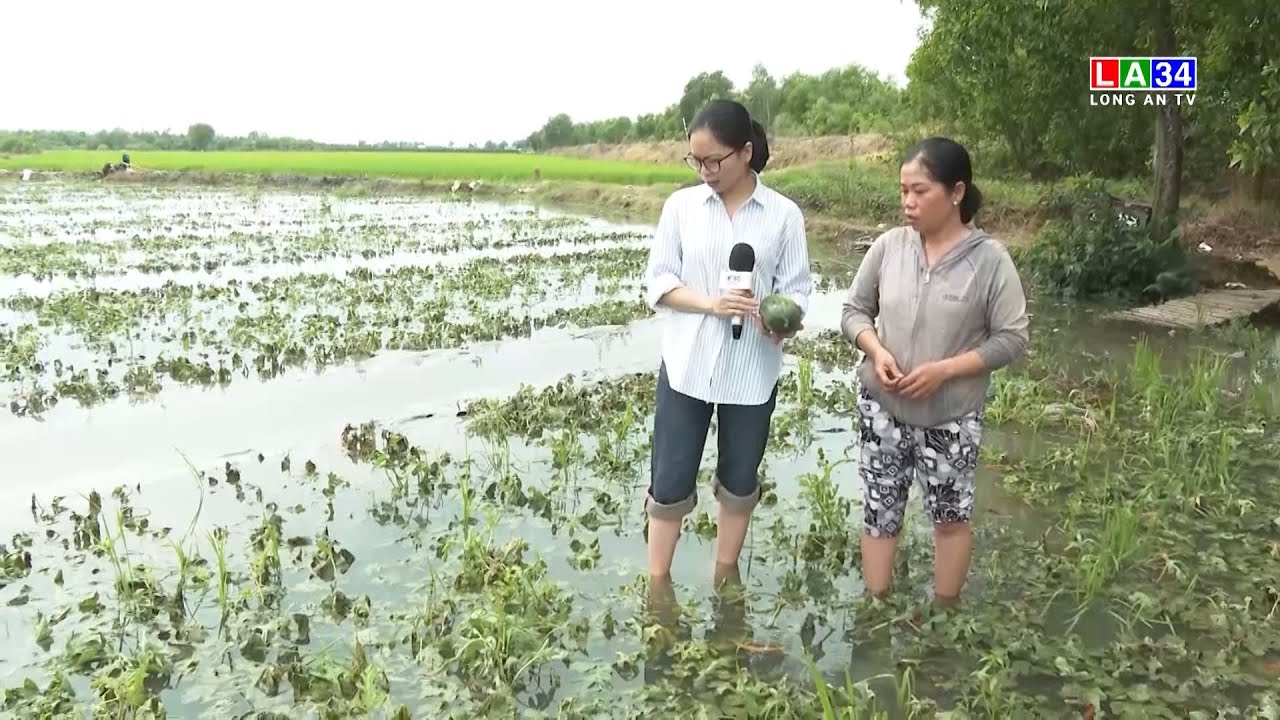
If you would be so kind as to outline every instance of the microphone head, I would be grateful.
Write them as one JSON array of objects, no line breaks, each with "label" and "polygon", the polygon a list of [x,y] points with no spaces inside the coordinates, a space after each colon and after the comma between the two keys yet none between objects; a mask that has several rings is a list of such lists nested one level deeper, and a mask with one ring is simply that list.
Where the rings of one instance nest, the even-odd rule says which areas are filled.
[{"label": "microphone head", "polygon": [[753,247],[749,244],[739,242],[732,247],[729,259],[729,269],[736,272],[743,272],[752,271],[755,263],[755,255]]}]

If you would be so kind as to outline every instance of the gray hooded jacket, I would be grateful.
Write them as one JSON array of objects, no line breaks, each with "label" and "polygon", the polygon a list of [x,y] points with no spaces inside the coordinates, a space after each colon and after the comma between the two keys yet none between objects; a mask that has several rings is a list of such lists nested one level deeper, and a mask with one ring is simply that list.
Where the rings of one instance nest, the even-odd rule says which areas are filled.
[{"label": "gray hooded jacket", "polygon": [[1018,273],[1005,246],[977,228],[928,269],[920,234],[907,225],[887,231],[875,240],[864,258],[849,289],[842,314],[842,331],[852,343],[863,330],[875,329],[882,345],[892,354],[900,371],[906,374],[925,362],[943,360],[975,349],[985,363],[987,372],[946,382],[930,397],[911,400],[882,388],[870,360],[865,358],[858,372],[861,383],[898,421],[919,426],[937,426],[983,408],[989,387],[990,373],[1026,356],[1029,340],[1025,295]]}]

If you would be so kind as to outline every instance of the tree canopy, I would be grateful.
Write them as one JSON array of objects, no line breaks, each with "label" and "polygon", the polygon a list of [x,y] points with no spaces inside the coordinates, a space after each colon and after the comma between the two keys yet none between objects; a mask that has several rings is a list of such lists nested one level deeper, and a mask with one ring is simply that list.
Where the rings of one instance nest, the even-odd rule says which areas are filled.
[{"label": "tree canopy", "polygon": [[889,132],[908,120],[905,110],[903,89],[857,65],[833,69],[819,75],[796,73],[779,80],[773,77],[763,65],[757,65],[746,88],[738,90],[723,71],[703,72],[687,81],[678,100],[663,111],[631,118],[619,117],[575,124],[568,115],[558,114],[524,140],[524,145],[536,150],[590,143],[616,143],[649,140],[683,139],[685,126],[705,103],[716,98],[737,98],[773,134],[806,135],[849,134],[863,132]]},{"label": "tree canopy", "polygon": [[1194,103],[1178,107],[1179,153],[1186,152],[1182,170],[1191,181],[1217,182],[1232,167],[1252,177],[1259,194],[1280,163],[1280,3],[1270,0],[1226,0],[1210,3],[1187,0],[1138,0],[1124,4],[1103,0],[918,0],[928,26],[909,63],[905,89],[854,64],[817,75],[795,73],[779,80],[757,65],[747,86],[738,90],[722,71],[703,72],[689,79],[675,103],[658,113],[581,123],[559,114],[523,141],[535,150],[586,143],[682,139],[685,124],[702,103],[719,96],[739,99],[775,135],[814,135],[876,132],[907,137],[925,130],[950,134],[981,152],[986,166],[1048,178],[1071,175],[1134,176],[1151,173],[1157,126],[1155,108],[1145,105],[1098,107],[1089,105],[1088,57],[1158,55],[1157,18],[1166,9],[1175,55],[1198,58],[1198,84]]}]

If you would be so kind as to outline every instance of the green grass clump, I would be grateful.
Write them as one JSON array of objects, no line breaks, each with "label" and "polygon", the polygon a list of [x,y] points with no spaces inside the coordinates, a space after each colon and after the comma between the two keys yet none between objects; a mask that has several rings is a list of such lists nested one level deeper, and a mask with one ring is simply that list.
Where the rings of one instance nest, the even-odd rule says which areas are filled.
[{"label": "green grass clump", "polygon": [[857,218],[870,222],[896,222],[900,217],[897,171],[891,173],[887,167],[859,161],[842,161],[787,169],[767,174],[764,181],[793,200],[807,211],[848,218]]},{"label": "green grass clump", "polygon": [[[861,160],[836,161],[781,170],[767,174],[766,182],[795,201],[807,211],[859,221],[869,225],[883,223],[894,225],[902,222],[900,204],[899,167],[895,159],[880,162]],[[1052,196],[1059,184],[1014,177],[979,177],[974,181],[983,194],[984,202],[977,221],[980,226],[999,230],[1039,224],[1044,200]],[[1107,181],[1102,185],[1118,197],[1144,199],[1147,193],[1139,181]]]},{"label": "green grass clump", "polygon": [[[286,174],[387,177],[445,181],[450,180],[520,181],[533,179],[536,169],[542,179],[641,184],[689,180],[691,172],[685,167],[533,154],[461,152],[403,152],[246,151],[238,152],[131,152],[132,165],[141,170],[180,171],[219,173]],[[99,171],[105,163],[119,163],[121,152],[69,150],[0,157],[0,168],[14,170],[26,168],[51,171]]]}]

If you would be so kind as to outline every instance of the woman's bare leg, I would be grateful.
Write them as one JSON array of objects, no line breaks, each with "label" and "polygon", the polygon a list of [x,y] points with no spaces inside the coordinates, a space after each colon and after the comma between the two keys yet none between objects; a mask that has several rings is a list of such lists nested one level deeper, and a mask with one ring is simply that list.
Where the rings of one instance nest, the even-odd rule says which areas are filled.
[{"label": "woman's bare leg", "polygon": [[970,566],[973,545],[971,527],[969,522],[946,522],[934,524],[935,550],[935,597],[940,604],[948,605],[956,602],[964,586]]}]

